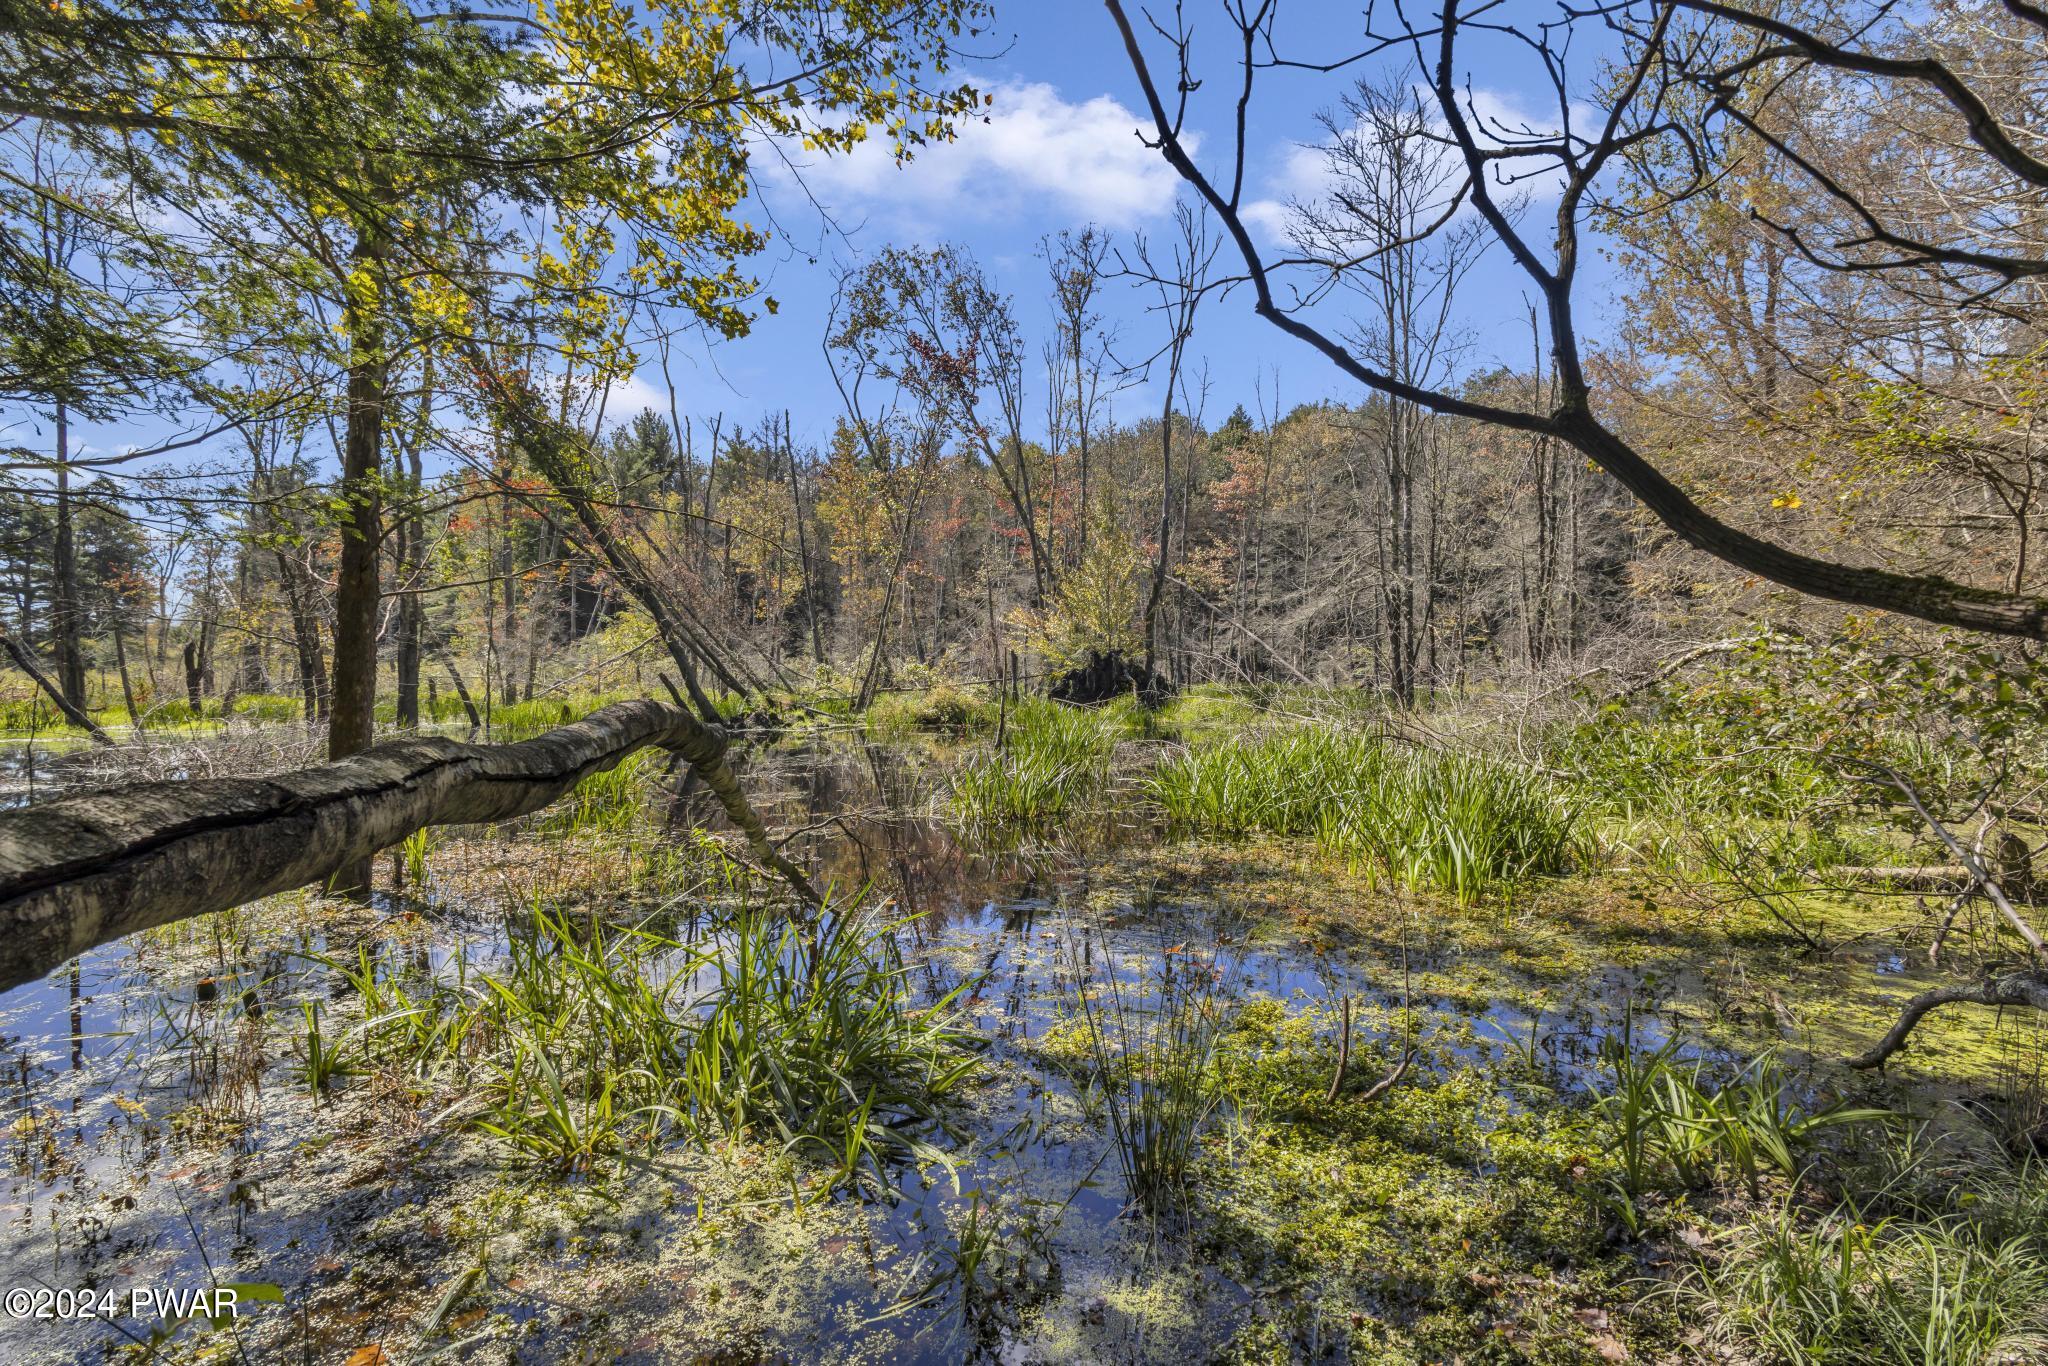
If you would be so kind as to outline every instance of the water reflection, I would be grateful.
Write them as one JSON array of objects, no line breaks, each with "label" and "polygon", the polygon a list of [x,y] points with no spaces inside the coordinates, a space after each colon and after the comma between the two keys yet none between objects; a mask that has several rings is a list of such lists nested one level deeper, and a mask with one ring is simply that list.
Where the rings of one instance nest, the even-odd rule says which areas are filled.
[{"label": "water reflection", "polygon": [[[902,1362],[1003,1355],[1028,1310],[1099,1328],[1123,1289],[1158,1272],[1159,1240],[1136,1219],[1085,1077],[1047,1063],[1047,1035],[1073,1027],[1081,993],[1113,987],[1123,1007],[1144,1015],[1194,973],[1226,1008],[1265,997],[1299,1008],[1352,996],[1390,1013],[1405,1002],[1422,1010],[1430,1067],[1480,1063],[1526,1037],[1550,1062],[1560,1087],[1582,1085],[1627,1003],[1655,987],[1623,969],[1590,975],[1534,1017],[1506,1002],[1405,995],[1388,959],[1370,951],[1328,953],[1256,934],[1256,920],[1222,890],[1164,898],[1104,896],[1098,855],[1152,832],[1141,815],[1105,812],[1051,842],[971,847],[945,821],[942,759],[926,746],[811,741],[752,755],[745,781],[791,853],[842,892],[866,887],[891,915],[921,1005],[963,989],[964,1011],[988,1044],[987,1083],[949,1137],[957,1177],[903,1170],[894,1198],[866,1207],[838,1255],[858,1271],[824,1277],[809,1339],[759,1343],[763,1353],[837,1356],[871,1348]],[[275,910],[231,933],[218,918],[95,950],[51,978],[0,997],[0,1054],[9,1059],[6,1283],[198,1285],[213,1277],[278,1283],[300,1315],[265,1341],[276,1351],[341,1354],[418,1315],[436,1292],[422,1268],[450,1252],[459,1204],[499,1188],[488,1151],[424,1120],[411,1097],[355,1083],[336,1104],[379,1107],[380,1125],[414,1136],[397,1145],[343,1124],[297,1081],[286,1035],[304,1000],[323,1001],[338,1020],[354,986],[321,955],[413,980],[488,969],[530,921],[437,897],[432,883],[354,910]],[[486,1285],[497,1311],[535,1327],[520,1349],[545,1358],[578,1349],[583,1318],[562,1312],[554,1284],[603,1264],[579,1235],[567,1234],[518,1275]],[[707,1237],[695,1202],[634,1188],[639,1202],[591,1217],[620,1247],[647,1249],[646,1262]],[[107,1344],[154,1325],[3,1325],[8,1360],[97,1358]],[[692,826],[723,827],[716,799],[671,769],[657,818],[678,843]],[[691,1309],[671,1279],[639,1277],[606,1313],[656,1324]],[[962,1229],[1001,1225],[1010,1263],[1000,1289],[960,1263]],[[723,908],[646,890],[640,911],[665,906],[664,931],[692,945]],[[1187,1282],[1198,1314],[1227,1318],[1249,1292],[1208,1270]],[[369,1248],[388,1245],[406,1274],[348,1279]],[[1457,948],[1441,937],[1416,944],[1417,962],[1454,973]],[[1636,1020],[1637,1042],[1655,1048],[1664,1026],[1652,1016]],[[663,1360],[660,1342],[617,1351],[624,1359]]]}]

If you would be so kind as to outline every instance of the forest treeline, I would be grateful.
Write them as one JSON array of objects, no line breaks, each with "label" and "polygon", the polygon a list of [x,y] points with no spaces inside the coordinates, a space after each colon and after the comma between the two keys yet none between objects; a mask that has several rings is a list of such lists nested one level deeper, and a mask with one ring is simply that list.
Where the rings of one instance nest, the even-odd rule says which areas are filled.
[{"label": "forest treeline", "polygon": [[[817,6],[788,0],[737,26],[667,15],[667,45],[601,6],[523,23],[391,7],[10,7],[2,48],[20,75],[5,129],[2,391],[17,410],[0,501],[0,578],[13,657],[78,713],[229,713],[261,696],[330,725],[337,755],[365,743],[380,699],[401,726],[678,667],[708,693],[816,689],[865,705],[884,689],[1063,670],[1097,651],[1145,659],[1179,682],[1285,680],[1373,687],[1400,703],[1533,670],[1583,670],[1786,610],[1772,583],[2024,635],[2039,569],[2043,341],[2031,153],[1995,120],[2026,105],[2037,24],[1992,5],[1888,36],[1951,63],[2004,141],[1953,142],[1954,92],[1907,75],[1852,108],[1812,29],[1743,59],[1765,27],[1696,7],[1647,6],[1599,83],[1618,112],[1597,148],[1523,151],[1560,159],[1564,183],[1475,191],[1472,136],[1408,74],[1335,85],[1323,117],[1325,192],[1291,205],[1289,263],[1341,263],[1290,320],[1346,315],[1317,344],[1368,380],[1349,401],[1282,402],[1324,362],[1306,349],[1224,412],[1194,330],[1267,286],[1238,209],[1199,181],[1169,227],[1120,236],[1083,224],[1047,240],[1024,278],[999,280],[962,245],[886,246],[844,268],[822,341],[845,410],[828,433],[796,433],[785,411],[724,412],[670,386],[664,406],[618,411],[625,380],[661,372],[685,330],[739,336],[768,299],[741,266],[766,240],[745,216],[764,137],[832,153],[877,136],[905,155],[956,133],[986,97],[946,73],[987,12],[963,0]],[[1581,322],[1568,310],[1576,265],[1541,268],[1511,308],[1481,264],[1518,264],[1554,215],[1615,282]],[[162,437],[113,452],[77,446],[75,425],[126,420]],[[1774,79],[1767,96],[1709,95],[1701,73]]]}]

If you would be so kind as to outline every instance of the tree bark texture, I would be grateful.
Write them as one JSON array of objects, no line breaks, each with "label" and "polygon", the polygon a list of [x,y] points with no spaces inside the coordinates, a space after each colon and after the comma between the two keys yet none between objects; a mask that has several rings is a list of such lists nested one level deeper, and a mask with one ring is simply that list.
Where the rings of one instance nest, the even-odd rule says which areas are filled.
[{"label": "tree bark texture", "polygon": [[614,704],[578,722],[513,745],[469,745],[438,736],[389,742],[335,763],[270,778],[223,778],[138,784],[0,813],[0,991],[34,979],[92,948],[129,934],[328,879],[427,826],[502,821],[540,809],[642,747],[659,746],[678,752],[719,799],[757,858],[778,872],[812,908],[820,899],[803,874],[778,853],[725,760],[726,736],[679,708],[643,699]]}]

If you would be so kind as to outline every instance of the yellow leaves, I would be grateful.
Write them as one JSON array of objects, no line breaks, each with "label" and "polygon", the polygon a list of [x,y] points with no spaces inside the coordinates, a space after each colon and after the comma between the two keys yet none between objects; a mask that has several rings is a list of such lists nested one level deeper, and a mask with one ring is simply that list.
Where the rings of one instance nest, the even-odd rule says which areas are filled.
[{"label": "yellow leaves", "polygon": [[1803,506],[1803,498],[1795,491],[1788,490],[1771,496],[1770,506],[1775,509],[1797,510]]},{"label": "yellow leaves", "polygon": [[377,316],[381,308],[383,295],[382,280],[367,260],[354,262],[345,277],[344,292],[347,312],[351,320],[366,320]]},{"label": "yellow leaves", "polygon": [[435,325],[435,330],[452,333],[469,331],[472,312],[469,296],[446,279],[438,276],[409,277],[404,286],[414,320]]}]

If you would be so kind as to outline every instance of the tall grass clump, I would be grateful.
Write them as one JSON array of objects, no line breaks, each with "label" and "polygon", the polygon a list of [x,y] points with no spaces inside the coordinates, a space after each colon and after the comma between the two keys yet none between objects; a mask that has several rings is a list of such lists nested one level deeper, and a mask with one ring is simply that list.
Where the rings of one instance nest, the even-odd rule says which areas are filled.
[{"label": "tall grass clump", "polygon": [[784,1149],[827,1160],[849,1178],[864,1170],[881,1184],[883,1161],[895,1157],[942,1162],[943,1154],[920,1134],[941,1119],[940,1108],[980,1066],[971,1035],[951,1023],[951,1008],[962,987],[926,1009],[913,1009],[893,925],[874,924],[857,911],[806,923],[749,909],[713,932],[698,965],[714,984],[691,1002],[699,1021],[686,1061],[692,1117],[731,1136],[757,1127],[771,1130]]},{"label": "tall grass clump", "polygon": [[1093,1073],[1086,1082],[1106,1121],[1125,1187],[1135,1206],[1152,1217],[1184,1210],[1202,1135],[1222,1101],[1216,1066],[1217,1045],[1230,1021],[1216,971],[1201,962],[1166,954],[1154,974],[1132,985],[1123,981],[1107,943],[1098,943],[1085,955],[1069,944],[1069,958],[1099,966],[1075,980],[1075,1012],[1083,1024]]},{"label": "tall grass clump", "polygon": [[1378,869],[1397,885],[1442,891],[1466,903],[1491,888],[1530,877],[1568,873],[1579,861],[1584,846],[1574,814],[1547,779],[1533,771],[1472,754],[1394,751],[1368,736],[1329,731],[1289,730],[1241,744],[1194,750],[1158,767],[1151,787],[1172,828],[1183,833],[1234,836],[1256,833],[1316,837],[1325,849],[1357,865]]},{"label": "tall grass clump", "polygon": [[1730,1353],[1749,1359],[1995,1366],[2048,1359],[2048,1166],[2031,1153],[2017,1157],[1997,1147],[1984,1152],[1966,1131],[1906,1128],[1856,1166],[1825,1174],[1840,1203],[1822,1211],[1788,1199],[1748,1219],[1675,1287]]},{"label": "tall grass clump", "polygon": [[868,734],[877,738],[898,739],[922,732],[960,733],[968,729],[971,720],[983,703],[961,687],[947,682],[940,682],[927,687],[909,691],[880,694],[862,715],[861,720]]},{"label": "tall grass clump", "polygon": [[654,800],[650,770],[667,759],[664,751],[644,749],[632,752],[611,768],[586,776],[565,798],[549,807],[540,820],[540,829],[552,833],[623,833],[639,826]]},{"label": "tall grass clump", "polygon": [[1839,1126],[1885,1121],[1887,1111],[1838,1105],[1810,1108],[1796,1099],[1775,1049],[1762,1054],[1724,1081],[1711,1078],[1704,1060],[1684,1061],[1675,1035],[1652,1053],[1634,1049],[1632,1017],[1619,1033],[1602,1041],[1602,1058],[1613,1079],[1595,1098],[1594,1111],[1616,1163],[1610,1207],[1633,1232],[1642,1225],[1641,1200],[1651,1192],[1700,1191],[1721,1177],[1741,1181],[1753,1199],[1761,1195],[1764,1176],[1797,1179],[1822,1131]]},{"label": "tall grass clump", "polygon": [[2037,1237],[1982,1238],[1970,1222],[1949,1217],[1925,1223],[1885,1220],[1867,1223],[1841,1210],[1814,1224],[1802,1219],[1789,1201],[1747,1227],[1713,1269],[1699,1272],[1682,1292],[1703,1310],[1719,1336],[1782,1361],[1868,1363],[1872,1366],[2013,1366],[2048,1359],[2048,1266]]},{"label": "tall grass clump", "polygon": [[768,1133],[785,1152],[827,1163],[829,1184],[883,1175],[884,1163],[900,1157],[943,1160],[924,1134],[980,1064],[969,1035],[952,1024],[952,998],[914,1010],[892,927],[851,911],[812,923],[743,909],[685,942],[642,926],[613,926],[535,903],[509,940],[503,962],[483,970],[458,957],[453,978],[384,972],[362,951],[355,962],[329,962],[356,990],[365,1018],[345,1036],[356,1051],[346,1059],[322,1038],[320,1057],[327,1077],[370,1068],[412,1079],[417,1093],[448,1098],[439,1116],[496,1137],[515,1158],[574,1173],[651,1157],[668,1143]]},{"label": "tall grass clump", "polygon": [[949,804],[956,821],[971,830],[1042,834],[1090,805],[1107,786],[1111,756],[1129,721],[1125,712],[1074,707],[1038,698],[1025,698],[1001,720],[1000,743],[970,755],[949,775]]},{"label": "tall grass clump", "polygon": [[1753,825],[1784,827],[1806,821],[1844,795],[1841,780],[1829,776],[1812,756],[1789,746],[1758,745],[1753,728],[1678,717],[1646,718],[1615,711],[1555,733],[1547,745],[1546,764],[1569,777],[1574,791],[1583,794],[1584,815],[1597,826],[1604,843],[1632,863],[1673,872],[1699,872],[1701,835]]},{"label": "tall grass clump", "polygon": [[510,939],[505,969],[481,976],[471,994],[471,1016],[456,1033],[480,1045],[481,1097],[486,1108],[473,1122],[525,1157],[571,1170],[588,1168],[600,1158],[649,1150],[687,1121],[680,1107],[689,1038],[679,995],[684,980],[663,970],[664,958],[681,946],[639,927],[593,928],[577,925],[567,913],[534,906],[530,926]]},{"label": "tall grass clump", "polygon": [[1155,769],[1151,787],[1174,829],[1188,833],[1236,837],[1251,834],[1316,835],[1330,812],[1377,786],[1389,763],[1383,747],[1366,737],[1306,729],[1268,735],[1246,743],[1193,750]]}]

